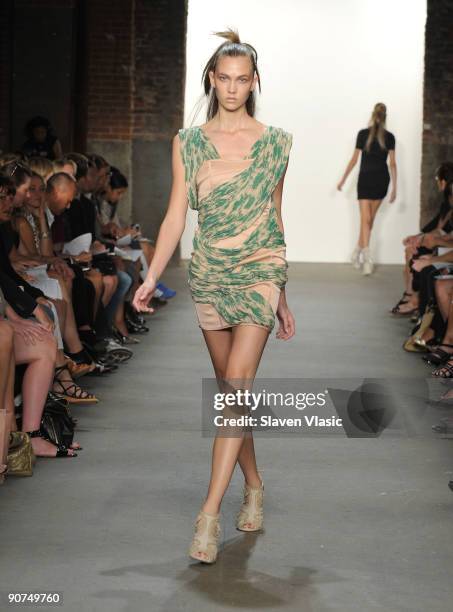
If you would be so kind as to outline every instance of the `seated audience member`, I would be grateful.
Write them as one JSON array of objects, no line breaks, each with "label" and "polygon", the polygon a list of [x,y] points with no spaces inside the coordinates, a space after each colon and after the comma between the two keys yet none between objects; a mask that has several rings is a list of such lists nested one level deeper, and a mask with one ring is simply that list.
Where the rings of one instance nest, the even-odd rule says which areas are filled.
[{"label": "seated audience member", "polygon": [[[97,270],[92,268],[84,274],[79,265],[89,265],[92,260],[92,253],[85,253],[78,256],[71,256],[71,267],[75,274],[73,293],[73,304],[80,338],[84,346],[95,360],[98,365],[98,373],[105,373],[113,371],[115,365],[129,359],[132,355],[131,351],[117,343],[111,336],[103,305],[105,298],[103,294],[104,290],[103,275]],[[48,181],[46,191],[47,214],[55,247],[60,253],[67,236],[64,231],[54,232],[55,221],[61,219],[74,202],[77,188],[74,179],[64,173],[59,173],[52,176]],[[86,221],[82,214],[79,219],[81,224]]]},{"label": "seated audience member", "polygon": [[15,283],[16,287],[22,287],[25,292],[43,307],[44,313],[47,309],[46,321],[41,321],[52,327],[55,333],[59,346],[57,353],[54,386],[54,391],[72,403],[89,403],[98,401],[94,395],[90,394],[74,383],[69,372],[65,374],[67,367],[64,354],[59,322],[57,317],[54,325],[48,318],[54,316],[52,312],[52,304],[43,292],[29,283],[23,273],[19,274],[13,267],[9,255],[11,250],[15,249],[14,238],[15,234],[11,229],[10,222],[14,189],[9,178],[0,175],[0,193],[2,193],[2,200],[0,204],[0,270]]},{"label": "seated audience member", "polygon": [[69,175],[75,179],[77,170],[77,165],[71,159],[67,159],[63,157],[63,158],[54,161],[53,163],[54,169],[54,173],[65,173]]},{"label": "seated audience member", "polygon": [[[26,364],[27,366],[22,382],[22,430],[30,435],[34,454],[38,457],[53,457],[76,456],[73,449],[81,448],[78,442],[74,442],[69,449],[63,446],[58,446],[47,438],[40,427],[42,415],[53,378],[56,355],[56,344],[53,335],[42,326],[37,320],[33,320],[33,315],[40,307],[31,298],[29,304],[25,304],[24,295],[18,295],[19,304],[15,303],[20,314],[16,313],[12,306],[8,305],[0,288],[0,333],[2,370],[0,374],[0,397],[9,417],[8,430],[16,431],[14,399],[14,383],[15,365]],[[7,279],[6,284],[12,285],[7,292],[14,305],[15,299],[11,292],[17,291],[13,282]],[[5,279],[0,272],[2,287]],[[29,318],[22,318],[25,314]]]},{"label": "seated audience member", "polygon": [[49,159],[42,157],[32,157],[27,160],[26,164],[32,173],[37,174],[46,182],[51,175],[55,173],[54,165]]},{"label": "seated audience member", "polygon": [[29,120],[25,128],[26,140],[22,147],[22,152],[29,157],[37,156],[38,157],[45,157],[51,160],[54,160],[62,157],[62,150],[61,145],[48,119],[40,116],[36,116]]},{"label": "seated audience member", "polygon": [[[87,157],[73,153],[66,156],[76,162],[78,168],[76,176],[77,180],[78,192],[69,209],[66,213],[67,223],[70,229],[70,238],[73,239],[81,235],[90,233],[94,239],[96,235],[96,209],[95,204],[92,200],[92,195],[96,188],[98,179],[96,166],[88,161]],[[116,327],[120,328],[124,325],[123,306],[125,297],[131,287],[132,281],[128,274],[116,266],[114,261],[107,255],[102,255],[98,252],[106,250],[104,245],[95,239],[92,245],[93,251],[92,265],[101,272],[103,283],[102,304],[104,308],[109,328],[116,323]],[[127,342],[127,329],[126,334],[122,334],[121,339],[123,343]]]},{"label": "seated audience member", "polygon": [[[98,197],[98,218],[102,235],[116,239],[127,236],[131,236],[133,248],[142,249],[144,257],[142,261],[145,268],[141,275],[143,280],[146,276],[148,267],[154,255],[155,249],[148,240],[142,237],[139,228],[131,226],[126,227],[121,222],[118,212],[118,204],[128,188],[128,182],[125,176],[115,167],[110,167],[110,175],[102,193]],[[153,297],[167,299],[173,297],[177,292],[168,288],[160,281],[156,287],[156,291]],[[135,292],[137,286],[133,286],[132,292]]]},{"label": "seated audience member", "polygon": [[403,241],[405,248],[405,262],[404,270],[405,290],[401,299],[391,311],[392,314],[407,316],[415,313],[418,309],[418,296],[416,291],[412,289],[413,277],[411,269],[411,262],[415,259],[423,255],[432,253],[434,248],[431,242],[431,235],[438,235],[444,232],[449,232],[452,223],[451,216],[451,207],[449,201],[449,196],[447,190],[447,184],[453,180],[453,163],[449,162],[445,162],[438,167],[435,177],[438,191],[443,193],[442,201],[438,212],[432,220],[423,227],[421,233],[406,237]]}]

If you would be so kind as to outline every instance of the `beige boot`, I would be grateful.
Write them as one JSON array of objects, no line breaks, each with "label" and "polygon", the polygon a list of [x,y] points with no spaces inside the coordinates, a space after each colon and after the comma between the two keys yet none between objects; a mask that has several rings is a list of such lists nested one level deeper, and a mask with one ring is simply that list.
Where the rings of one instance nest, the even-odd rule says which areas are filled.
[{"label": "beige boot", "polygon": [[258,531],[262,529],[263,521],[263,497],[264,487],[262,479],[260,474],[261,483],[262,483],[260,488],[252,488],[246,483],[244,483],[244,499],[236,520],[236,526],[238,530],[245,531]]},{"label": "beige boot", "polygon": [[216,515],[210,515],[201,510],[196,518],[195,527],[195,531],[189,551],[190,557],[205,563],[213,563],[216,561],[218,549],[217,546],[220,533],[220,526],[219,522],[220,512]]},{"label": "beige boot", "polygon": [[363,275],[371,275],[373,271],[374,267],[374,266],[369,247],[365,247],[362,251],[363,257],[363,264],[362,271]]}]

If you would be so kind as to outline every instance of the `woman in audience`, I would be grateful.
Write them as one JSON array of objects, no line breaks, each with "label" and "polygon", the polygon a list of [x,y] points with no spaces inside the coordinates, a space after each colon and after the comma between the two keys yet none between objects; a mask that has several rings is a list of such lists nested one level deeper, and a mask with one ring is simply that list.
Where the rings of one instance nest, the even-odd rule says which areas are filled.
[{"label": "woman in audience", "polygon": [[[0,268],[18,287],[22,286],[25,292],[33,298],[42,306],[52,312],[52,307],[51,303],[43,291],[27,282],[22,271],[22,277],[13,267],[9,255],[12,249],[15,249],[14,236],[8,225],[11,217],[12,203],[14,199],[14,186],[9,178],[0,175],[0,189],[4,195],[0,208]],[[53,325],[59,345],[57,353],[54,386],[54,391],[71,403],[89,403],[98,402],[97,398],[74,383],[65,360],[59,327]],[[4,231],[5,226],[8,231]]]},{"label": "woman in audience", "polygon": [[55,134],[51,125],[48,119],[40,116],[36,116],[29,120],[25,128],[25,133],[27,138],[26,142],[22,145],[22,150],[24,154],[30,157],[34,156],[43,157],[54,160],[62,157],[62,148],[60,142]]},{"label": "woman in audience", "polygon": [[[125,176],[116,167],[110,167],[110,176],[98,203],[98,218],[103,235],[116,239],[131,235],[132,246],[143,251],[144,258],[142,258],[143,268],[141,275],[143,280],[146,276],[149,265],[154,255],[155,247],[146,239],[142,238],[140,231],[137,227],[124,227],[120,220],[117,209],[120,201],[126,192],[128,187],[128,182]],[[167,299],[176,295],[176,291],[169,289],[160,281],[156,286],[156,292],[155,297]],[[136,281],[130,293],[134,293],[138,287],[138,282],[137,275],[134,273]]]},{"label": "woman in audience", "polygon": [[405,264],[403,273],[405,284],[405,289],[402,297],[396,305],[392,308],[391,313],[397,315],[408,316],[418,311],[418,297],[417,292],[413,291],[413,274],[410,269],[411,262],[421,256],[433,253],[434,247],[429,245],[432,239],[425,234],[431,234],[439,236],[444,232],[450,231],[451,219],[451,206],[447,189],[448,183],[453,180],[453,163],[449,162],[445,162],[437,168],[435,175],[436,184],[438,191],[442,193],[443,197],[437,214],[422,228],[421,233],[414,235],[408,236],[402,241],[405,248]]}]

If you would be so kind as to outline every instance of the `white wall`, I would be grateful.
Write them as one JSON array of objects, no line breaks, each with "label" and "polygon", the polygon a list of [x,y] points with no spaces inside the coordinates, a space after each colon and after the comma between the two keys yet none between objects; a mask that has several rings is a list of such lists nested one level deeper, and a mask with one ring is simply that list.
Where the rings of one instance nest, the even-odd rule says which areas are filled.
[{"label": "white wall", "polygon": [[[372,246],[376,261],[383,263],[399,263],[402,259],[401,238],[418,230],[421,153],[424,35],[426,0],[244,0],[209,1],[205,0],[189,0],[187,51],[186,108],[186,126],[190,125],[194,108],[202,93],[201,80],[202,69],[213,51],[223,40],[212,35],[213,31],[234,27],[245,42],[250,42],[257,50],[263,91],[259,98],[257,118],[264,123],[282,127],[293,134],[293,147],[286,179],[282,208],[288,261],[337,262],[348,261],[357,236],[359,224],[356,190],[358,163],[341,193],[336,191],[336,186],[353,152],[357,130],[366,127],[374,103],[382,100],[388,107],[387,128],[395,134],[399,181],[399,193],[396,203],[388,204],[388,196],[381,206],[373,233]],[[182,239],[182,257],[189,258],[197,213],[189,210],[187,226]],[[204,105],[193,123],[198,126],[206,121]]]}]

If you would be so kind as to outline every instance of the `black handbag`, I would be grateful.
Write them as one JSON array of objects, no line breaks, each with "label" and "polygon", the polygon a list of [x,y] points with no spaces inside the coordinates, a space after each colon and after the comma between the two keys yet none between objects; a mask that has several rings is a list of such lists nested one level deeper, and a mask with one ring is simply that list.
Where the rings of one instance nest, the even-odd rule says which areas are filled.
[{"label": "black handbag", "polygon": [[44,434],[53,442],[57,445],[69,448],[73,441],[75,426],[75,422],[70,412],[67,402],[55,398],[50,395],[44,409],[41,421],[41,428]]},{"label": "black handbag", "polygon": [[117,272],[115,264],[111,257],[105,254],[95,254],[92,258],[92,267],[100,271],[102,275],[117,275]]}]

